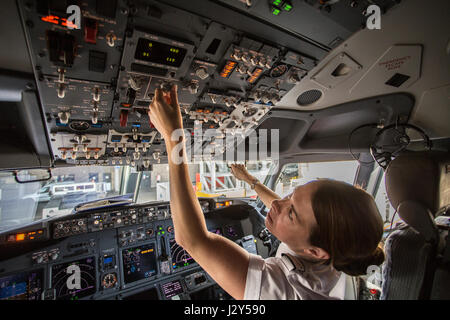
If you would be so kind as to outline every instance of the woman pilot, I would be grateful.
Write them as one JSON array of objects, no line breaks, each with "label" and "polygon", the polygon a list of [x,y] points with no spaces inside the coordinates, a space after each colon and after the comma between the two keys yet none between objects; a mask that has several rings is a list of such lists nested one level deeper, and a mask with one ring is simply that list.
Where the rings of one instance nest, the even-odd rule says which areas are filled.
[{"label": "woman pilot", "polygon": [[184,138],[181,112],[178,104],[177,89],[174,85],[169,93],[157,88],[149,112],[150,120],[165,140],[168,156],[170,179],[171,208],[176,240],[224,290],[236,299],[343,299],[343,291],[338,289],[343,279],[342,274],[359,275],[365,274],[368,266],[381,264],[384,259],[384,253],[379,245],[383,232],[383,223],[373,197],[364,191],[342,182],[327,180],[317,180],[298,187],[289,195],[282,199],[249,174],[242,165],[232,165],[232,172],[236,178],[251,184],[260,198],[270,210],[266,217],[265,224],[268,230],[281,241],[276,256],[266,259],[248,252],[240,246],[224,237],[208,231],[202,210],[190,181]]}]

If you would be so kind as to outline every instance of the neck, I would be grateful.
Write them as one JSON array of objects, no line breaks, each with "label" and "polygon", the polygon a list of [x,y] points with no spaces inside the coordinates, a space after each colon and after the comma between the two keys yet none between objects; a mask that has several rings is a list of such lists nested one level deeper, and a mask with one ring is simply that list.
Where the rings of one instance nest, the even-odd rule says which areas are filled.
[{"label": "neck", "polygon": [[318,258],[308,253],[304,252],[304,250],[302,249],[294,249],[288,245],[286,243],[286,246],[298,256],[302,258],[304,260],[308,262],[315,263],[324,263],[328,260]]}]

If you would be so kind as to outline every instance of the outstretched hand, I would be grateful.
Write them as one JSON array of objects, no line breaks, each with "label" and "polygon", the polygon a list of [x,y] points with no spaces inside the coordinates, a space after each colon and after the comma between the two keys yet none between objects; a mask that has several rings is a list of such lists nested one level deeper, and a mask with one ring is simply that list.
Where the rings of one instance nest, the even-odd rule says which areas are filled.
[{"label": "outstretched hand", "polygon": [[178,103],[177,86],[173,85],[170,92],[163,92],[161,88],[156,88],[154,97],[149,109],[148,114],[151,122],[163,137],[166,142],[169,141],[174,130],[183,128],[182,118],[180,108]]},{"label": "outstretched hand", "polygon": [[232,174],[236,177],[236,179],[248,182],[254,179],[247,170],[244,165],[240,164],[232,164],[231,166],[231,170]]}]

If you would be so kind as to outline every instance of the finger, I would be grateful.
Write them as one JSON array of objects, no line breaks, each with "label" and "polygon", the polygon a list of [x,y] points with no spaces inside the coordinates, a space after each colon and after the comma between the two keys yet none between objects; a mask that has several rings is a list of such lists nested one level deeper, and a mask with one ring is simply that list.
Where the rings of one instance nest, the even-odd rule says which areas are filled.
[{"label": "finger", "polygon": [[162,103],[165,102],[163,91],[159,88],[156,88],[155,90],[155,94],[156,102]]},{"label": "finger", "polygon": [[170,93],[166,92],[162,93],[164,94],[164,98],[167,104],[172,105],[171,102],[171,100]]},{"label": "finger", "polygon": [[172,106],[178,106],[178,97],[177,90],[178,88],[176,84],[174,84],[171,89],[170,93],[170,97]]}]

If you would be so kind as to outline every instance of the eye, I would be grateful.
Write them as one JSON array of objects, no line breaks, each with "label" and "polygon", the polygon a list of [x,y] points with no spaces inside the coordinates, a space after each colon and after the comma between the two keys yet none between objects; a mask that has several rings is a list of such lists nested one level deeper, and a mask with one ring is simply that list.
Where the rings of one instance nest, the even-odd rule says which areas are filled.
[{"label": "eye", "polygon": [[293,220],[292,213],[293,213],[293,209],[291,205],[289,212],[289,214],[288,215],[290,220]]}]

